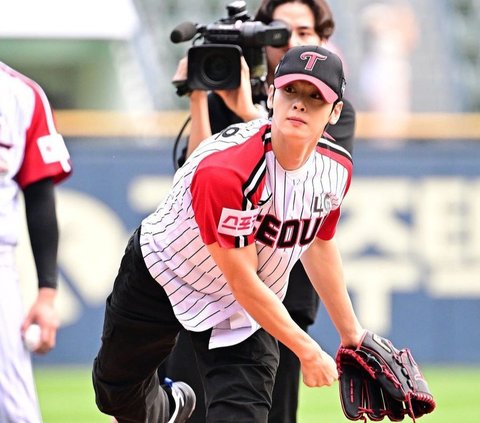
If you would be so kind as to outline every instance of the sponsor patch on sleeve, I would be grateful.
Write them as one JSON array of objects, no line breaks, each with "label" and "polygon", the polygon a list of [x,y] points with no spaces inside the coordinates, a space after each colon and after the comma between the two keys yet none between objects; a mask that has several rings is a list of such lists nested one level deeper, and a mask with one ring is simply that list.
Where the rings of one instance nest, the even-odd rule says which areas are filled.
[{"label": "sponsor patch on sleeve", "polygon": [[61,162],[69,159],[69,154],[64,142],[63,137],[59,134],[52,134],[38,138],[37,142],[39,150],[41,154],[43,161],[47,164],[57,162]]},{"label": "sponsor patch on sleeve", "polygon": [[233,236],[245,236],[249,235],[253,232],[257,216],[260,212],[260,209],[250,210],[238,210],[226,208],[223,208],[218,227],[218,232],[222,234]]}]

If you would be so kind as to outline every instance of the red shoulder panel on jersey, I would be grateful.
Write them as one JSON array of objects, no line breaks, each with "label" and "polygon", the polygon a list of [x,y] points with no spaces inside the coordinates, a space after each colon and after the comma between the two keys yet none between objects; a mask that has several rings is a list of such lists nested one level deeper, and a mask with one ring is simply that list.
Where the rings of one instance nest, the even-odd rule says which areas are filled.
[{"label": "red shoulder panel on jersey", "polygon": [[247,234],[241,230],[226,233],[218,232],[222,214],[226,210],[241,212],[248,212],[248,218],[260,199],[261,193],[265,182],[264,157],[265,153],[264,140],[265,127],[246,141],[223,150],[215,152],[203,159],[196,169],[191,186],[192,204],[203,241],[208,245],[217,241],[222,247],[228,248],[244,246],[254,242],[253,230]]}]

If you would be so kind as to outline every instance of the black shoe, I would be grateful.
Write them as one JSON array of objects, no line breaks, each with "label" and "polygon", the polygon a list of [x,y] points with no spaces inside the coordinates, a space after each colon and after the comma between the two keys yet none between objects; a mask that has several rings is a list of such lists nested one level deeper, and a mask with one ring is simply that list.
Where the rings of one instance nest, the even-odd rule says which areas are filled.
[{"label": "black shoe", "polygon": [[165,378],[165,384],[170,387],[172,396],[175,402],[175,408],[173,413],[167,423],[184,423],[189,419],[195,409],[196,401],[196,397],[192,388],[187,384],[180,381],[174,382],[167,378]]}]

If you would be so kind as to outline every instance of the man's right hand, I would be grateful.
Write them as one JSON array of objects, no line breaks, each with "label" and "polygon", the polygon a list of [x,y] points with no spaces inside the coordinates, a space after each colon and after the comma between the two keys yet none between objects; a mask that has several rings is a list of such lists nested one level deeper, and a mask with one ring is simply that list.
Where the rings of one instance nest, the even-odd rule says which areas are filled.
[{"label": "man's right hand", "polygon": [[314,387],[331,386],[339,377],[336,364],[334,359],[317,345],[313,349],[312,353],[308,355],[308,357],[301,359],[301,369],[303,377],[303,382],[310,387]]}]

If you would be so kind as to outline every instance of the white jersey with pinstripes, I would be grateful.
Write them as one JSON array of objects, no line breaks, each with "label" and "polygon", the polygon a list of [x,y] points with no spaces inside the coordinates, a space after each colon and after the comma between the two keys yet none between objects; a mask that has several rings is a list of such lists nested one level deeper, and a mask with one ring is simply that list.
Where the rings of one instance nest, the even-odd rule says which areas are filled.
[{"label": "white jersey with pinstripes", "polygon": [[44,92],[38,84],[0,61],[0,285],[1,289],[0,300],[0,422],[41,423],[41,418],[34,383],[30,355],[21,338],[20,328],[25,317],[15,260],[15,250],[20,230],[19,195],[21,190],[45,178],[51,178],[55,182],[59,182],[70,174],[71,166],[69,155],[62,136],[57,133],[51,108]]},{"label": "white jersey with pinstripes", "polygon": [[317,236],[323,239],[333,238],[340,213],[340,206],[351,180],[352,162],[350,154],[342,148],[322,138],[318,142],[317,147],[303,166],[295,171],[286,171],[277,162],[271,144],[270,121],[260,120],[234,125],[204,141],[176,173],[170,193],[158,209],[142,222],[140,241],[145,262],[151,274],[165,288],[179,322],[188,330],[201,331],[213,328],[209,348],[235,344],[249,337],[259,326],[235,299],[226,280],[210,255],[206,246],[214,242],[225,248],[239,248],[255,242],[258,254],[258,276],[281,300],[285,296],[290,269]]},{"label": "white jersey with pinstripes", "polygon": [[50,176],[56,183],[70,175],[71,169],[70,157],[62,136],[57,132],[52,111],[47,98],[43,90],[38,84],[0,61],[0,218],[1,222],[0,231],[0,246],[12,247],[16,245],[18,237],[18,197],[19,191],[34,182]]}]

